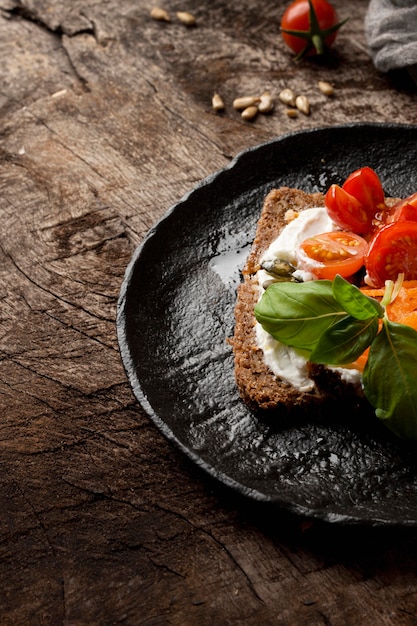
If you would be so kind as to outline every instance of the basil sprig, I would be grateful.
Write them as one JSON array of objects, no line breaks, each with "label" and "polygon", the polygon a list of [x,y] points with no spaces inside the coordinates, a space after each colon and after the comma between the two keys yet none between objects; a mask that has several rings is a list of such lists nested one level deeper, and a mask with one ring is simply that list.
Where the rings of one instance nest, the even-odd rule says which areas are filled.
[{"label": "basil sprig", "polygon": [[392,322],[388,319],[385,306],[390,300],[393,289],[392,283],[381,303],[365,294],[340,276],[336,276],[334,280],[318,280],[301,283],[274,283],[269,286],[255,307],[255,317],[267,332],[283,344],[307,351],[309,360],[316,363],[342,366],[353,362],[370,346],[369,355],[362,377],[364,394],[375,409],[376,416],[399,437],[417,440],[417,333],[412,327]]}]

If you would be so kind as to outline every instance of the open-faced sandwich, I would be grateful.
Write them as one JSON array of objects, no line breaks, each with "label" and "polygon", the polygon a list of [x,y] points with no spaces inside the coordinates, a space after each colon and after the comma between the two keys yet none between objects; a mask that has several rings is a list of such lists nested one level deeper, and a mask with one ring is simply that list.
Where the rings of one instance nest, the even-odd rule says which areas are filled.
[{"label": "open-faced sandwich", "polygon": [[321,410],[331,403],[343,412],[345,406],[368,408],[372,416],[376,415],[399,437],[417,440],[417,193],[405,199],[386,198],[379,178],[374,170],[364,167],[352,173],[341,186],[332,184],[325,195],[287,188],[273,189],[265,199],[252,248],[243,271],[243,281],[239,286],[235,314],[235,330],[232,340],[236,380],[241,396],[250,407],[278,414]]}]

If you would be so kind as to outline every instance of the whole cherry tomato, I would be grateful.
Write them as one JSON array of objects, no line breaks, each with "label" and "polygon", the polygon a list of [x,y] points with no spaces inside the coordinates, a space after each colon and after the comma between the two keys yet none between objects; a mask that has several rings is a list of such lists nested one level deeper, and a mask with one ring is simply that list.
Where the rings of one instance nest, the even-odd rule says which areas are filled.
[{"label": "whole cherry tomato", "polygon": [[311,270],[319,279],[332,279],[338,274],[344,277],[349,277],[356,273],[363,265],[368,246],[367,242],[361,237],[351,232],[337,231],[332,231],[316,235],[305,240],[299,246],[306,256],[313,260]]},{"label": "whole cherry tomato", "polygon": [[320,55],[333,44],[339,29],[347,20],[339,22],[336,11],[330,3],[325,0],[295,0],[286,10],[281,20],[281,30],[282,36],[285,42],[296,54],[298,59],[303,56]]},{"label": "whole cherry tomato", "polygon": [[325,196],[325,205],[329,216],[335,224],[344,229],[349,230],[361,235],[369,235],[374,229],[375,223],[385,219],[386,208],[383,188],[380,180],[375,171],[368,167],[363,167],[350,174],[341,187],[337,185],[331,185]]},{"label": "whole cherry tomato", "polygon": [[404,280],[417,280],[417,221],[397,221],[388,224],[379,229],[369,243],[368,251],[365,257],[365,266],[367,274],[367,282],[375,287],[383,287],[386,280],[397,280],[399,274],[404,273]]}]

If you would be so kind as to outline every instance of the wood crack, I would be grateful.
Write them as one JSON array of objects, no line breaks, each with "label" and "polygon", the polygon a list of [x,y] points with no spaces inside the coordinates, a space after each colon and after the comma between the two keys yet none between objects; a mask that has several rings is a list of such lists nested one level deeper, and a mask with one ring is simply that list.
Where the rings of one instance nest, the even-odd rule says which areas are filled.
[{"label": "wood crack", "polygon": [[215,537],[213,533],[200,526],[195,525],[190,519],[177,512],[165,507],[158,505],[158,509],[176,516],[183,521],[192,526],[195,530],[199,531],[205,535],[217,545],[228,557],[234,565],[241,573],[247,582],[249,588],[257,600],[263,604],[265,603],[262,598],[258,593],[250,577],[243,567],[225,544]]},{"label": "wood crack", "polygon": [[95,26],[91,22],[84,14],[80,13],[80,17],[90,24],[83,27],[73,28],[69,28],[60,23],[54,25],[49,23],[38,13],[25,6],[20,0],[17,0],[16,5],[11,8],[2,10],[9,16],[9,19],[20,19],[34,24],[49,34],[57,38],[60,42],[61,47],[67,58],[70,67],[74,75],[78,81],[84,92],[90,92],[87,79],[79,73],[63,41],[64,36],[72,38],[76,36],[87,34],[93,36],[97,42]]},{"label": "wood crack", "polygon": [[[106,318],[105,316],[95,314],[84,307],[66,299],[59,294],[54,292],[31,278],[31,276],[24,271],[16,262],[15,259],[0,245],[0,249],[3,253],[11,262],[18,272],[37,288],[46,294],[48,294],[51,298],[66,304],[68,306],[84,312],[89,316],[100,321],[113,322],[113,319]],[[95,339],[90,337],[90,339]]]},{"label": "wood crack", "polygon": [[46,527],[42,521],[39,514],[36,510],[30,499],[26,495],[20,486],[14,480],[13,483],[16,489],[20,494],[23,499],[27,504],[32,512],[33,516],[42,532],[45,538],[46,542],[50,549],[53,555],[56,556],[55,549],[49,537]]},{"label": "wood crack", "polygon": [[[40,14],[32,10],[23,4],[20,0],[16,0],[16,5],[11,8],[1,9],[12,18],[21,19],[31,22],[50,33],[59,36],[66,35],[71,37],[82,34],[90,34],[94,35],[94,27],[90,21],[90,26],[81,27],[70,30],[61,24],[58,24],[54,26],[50,24],[41,17]],[[85,14],[80,13],[81,17],[89,21]]]}]

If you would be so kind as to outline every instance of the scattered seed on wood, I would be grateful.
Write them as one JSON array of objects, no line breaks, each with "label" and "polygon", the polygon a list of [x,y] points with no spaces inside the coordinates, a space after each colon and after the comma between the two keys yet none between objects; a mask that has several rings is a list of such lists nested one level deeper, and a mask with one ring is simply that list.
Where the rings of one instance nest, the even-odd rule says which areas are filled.
[{"label": "scattered seed on wood", "polygon": [[243,110],[254,105],[255,105],[260,102],[260,98],[257,96],[245,96],[247,97],[242,97],[236,98],[233,102],[233,108],[237,110]]},{"label": "scattered seed on wood", "polygon": [[151,18],[155,20],[160,21],[170,22],[171,20],[170,16],[169,16],[168,12],[161,8],[157,7],[153,7],[150,12],[150,14]]},{"label": "scattered seed on wood", "polygon": [[66,94],[67,92],[67,88],[60,90],[52,94],[51,95],[52,98],[57,98],[62,96]]},{"label": "scattered seed on wood", "polygon": [[329,96],[333,96],[334,94],[334,90],[333,86],[329,83],[325,81],[318,81],[318,87],[319,89],[324,95]]},{"label": "scattered seed on wood", "polygon": [[263,114],[267,114],[273,111],[274,107],[274,101],[270,93],[269,92],[265,92],[261,95],[258,107],[259,112]]},{"label": "scattered seed on wood", "polygon": [[296,104],[296,108],[301,112],[306,115],[310,115],[310,105],[309,101],[307,97],[303,95],[299,95],[296,99],[295,104]]},{"label": "scattered seed on wood", "polygon": [[225,105],[223,100],[219,94],[215,93],[212,98],[212,106],[213,110],[217,111],[221,111],[225,109]]},{"label": "scattered seed on wood", "polygon": [[286,111],[286,115],[290,118],[295,118],[298,116],[298,112],[296,109],[292,108],[287,108]]},{"label": "scattered seed on wood", "polygon": [[279,97],[280,101],[284,104],[288,106],[296,106],[296,95],[292,89],[286,88],[280,92]]},{"label": "scattered seed on wood", "polygon": [[183,23],[184,25],[189,26],[194,26],[196,23],[196,18],[190,13],[188,12],[180,11],[175,13],[179,21]]},{"label": "scattered seed on wood", "polygon": [[258,113],[258,108],[256,105],[252,105],[247,107],[242,111],[241,116],[244,120],[249,121],[253,120],[257,115]]}]

